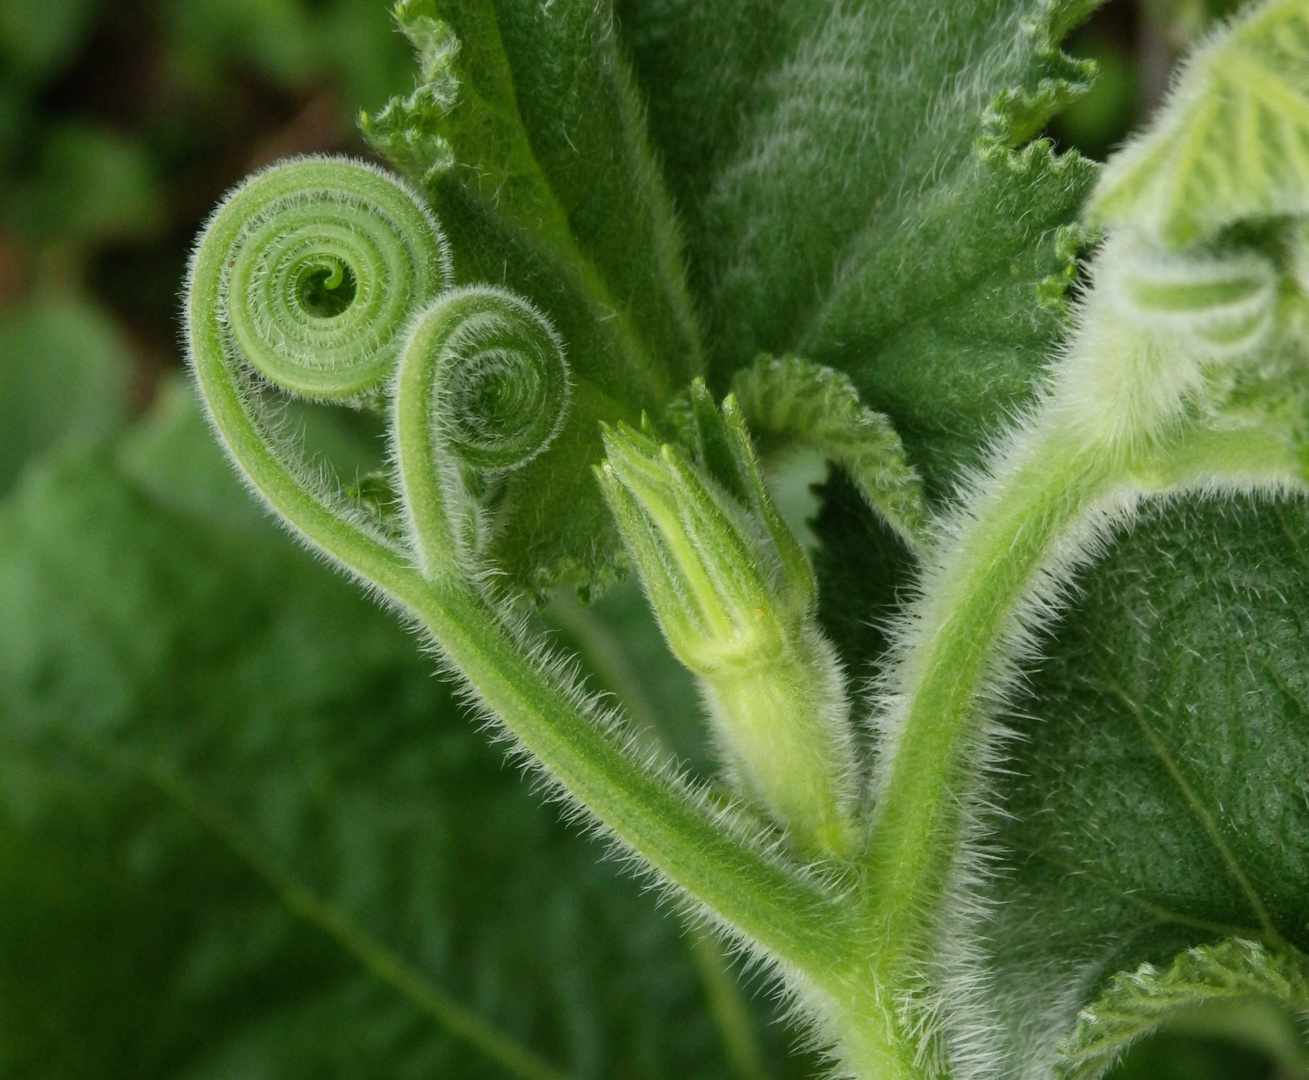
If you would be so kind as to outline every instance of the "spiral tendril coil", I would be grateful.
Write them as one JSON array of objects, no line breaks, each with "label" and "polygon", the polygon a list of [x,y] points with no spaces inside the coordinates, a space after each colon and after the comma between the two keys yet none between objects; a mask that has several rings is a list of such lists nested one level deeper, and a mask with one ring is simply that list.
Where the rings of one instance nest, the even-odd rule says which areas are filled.
[{"label": "spiral tendril coil", "polygon": [[543,314],[523,299],[499,288],[480,286],[447,291],[423,311],[415,323],[405,348],[405,363],[417,351],[432,368],[431,420],[438,445],[463,465],[493,474],[514,469],[533,459],[551,443],[563,424],[570,398],[569,375],[562,342]]},{"label": "spiral tendril coil", "polygon": [[[422,200],[406,184],[373,167],[341,158],[314,157],[283,162],[251,177],[228,197],[211,218],[193,256],[185,304],[191,363],[216,428],[247,476],[286,520],[347,565],[373,578],[399,558],[428,577],[480,575],[481,534],[491,503],[505,494],[499,478],[539,455],[558,436],[572,393],[563,344],[545,316],[527,301],[503,289],[486,286],[450,288],[451,262],[441,229]],[[382,514],[361,512],[359,501],[324,462],[311,462],[275,407],[268,388],[324,402],[391,404],[391,498]]]},{"label": "spiral tendril coil", "polygon": [[302,158],[275,166],[251,177],[218,208],[204,233],[193,264],[193,278],[211,259],[221,259],[218,285],[226,342],[232,359],[243,359],[281,390],[316,399],[355,399],[380,389],[395,367],[411,316],[445,288],[450,278],[450,258],[436,221],[417,195],[396,179],[368,165],[341,158]]}]

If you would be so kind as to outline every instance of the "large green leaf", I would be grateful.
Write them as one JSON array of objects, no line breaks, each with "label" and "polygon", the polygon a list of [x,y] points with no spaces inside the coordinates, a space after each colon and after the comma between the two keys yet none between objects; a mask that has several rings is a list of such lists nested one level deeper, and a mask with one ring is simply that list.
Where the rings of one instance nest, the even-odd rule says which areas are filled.
[{"label": "large green leaf", "polygon": [[[712,365],[720,384],[762,350],[798,353],[850,373],[870,405],[893,416],[939,490],[944,467],[1027,391],[1035,369],[1057,336],[1076,235],[1063,233],[1094,176],[1089,163],[1040,147],[1012,153],[1089,74],[1057,51],[1056,42],[1092,5],[1091,0],[1050,0],[830,5],[800,1],[735,4],[658,0],[620,6],[619,29],[647,98],[651,135],[686,231],[694,305],[709,328]],[[539,588],[563,575],[602,583],[616,547],[583,465],[596,455],[595,423],[661,409],[700,364],[697,336],[680,270],[679,239],[620,51],[609,4],[538,5],[521,0],[415,0],[399,9],[423,69],[417,89],[365,123],[374,144],[425,185],[450,233],[460,280],[502,282],[530,297],[552,316],[567,344],[579,391],[565,436],[511,483],[493,559],[523,583]]]},{"label": "large green leaf", "polygon": [[[1047,1077],[1058,1045],[1071,1034],[1079,1009],[1091,1003],[1114,974],[1148,962],[1163,967],[1185,949],[1232,937],[1309,950],[1309,622],[1309,509],[1302,503],[1224,506],[1213,502],[1150,510],[1077,584],[1082,595],[1062,621],[1008,722],[1022,737],[1011,744],[991,843],[1000,854],[974,892],[990,912],[946,944],[943,956],[956,995],[955,1035],[972,1050],[988,1043],[1005,1076]],[[972,957],[963,955],[963,935],[974,936]]]},{"label": "large green leaf", "polygon": [[563,433],[548,451],[510,480],[492,560],[524,584],[541,589],[564,575],[584,583],[602,583],[619,551],[616,536],[589,469],[601,456],[598,421],[638,420],[643,408],[656,415],[701,367],[698,333],[682,278],[680,243],[617,40],[609,3],[541,5],[527,0],[420,0],[398,7],[399,22],[419,51],[420,80],[416,91],[364,121],[371,142],[425,187],[452,242],[458,280],[504,284],[532,300],[551,317],[566,344],[574,385],[572,410]]},{"label": "large green leaf", "polygon": [[[392,618],[274,529],[235,481],[190,401],[174,395],[164,413],[112,455],[78,453],[31,472],[0,518],[0,1077],[37,1078],[531,1076],[513,1057],[527,1052],[575,1077],[729,1076],[726,1051],[706,997],[723,997],[722,968],[706,985],[704,948],[690,945],[673,913],[662,913],[592,845],[563,828],[479,730]],[[776,1031],[764,1040],[771,1060],[780,1050]]]},{"label": "large green leaf", "polygon": [[1061,294],[1077,235],[1060,229],[1073,220],[1095,172],[1084,159],[1054,156],[1044,144],[1016,153],[1004,149],[1027,140],[1089,74],[1056,49],[1062,34],[1094,5],[1082,0],[944,0],[841,4],[790,2],[727,5],[689,0],[631,3],[623,14],[640,78],[650,97],[651,130],[686,222],[690,272],[708,329],[712,369],[721,382],[760,352],[793,352],[851,374],[867,405],[889,414],[939,491],[946,469],[1027,393],[1031,378],[1061,330]]}]

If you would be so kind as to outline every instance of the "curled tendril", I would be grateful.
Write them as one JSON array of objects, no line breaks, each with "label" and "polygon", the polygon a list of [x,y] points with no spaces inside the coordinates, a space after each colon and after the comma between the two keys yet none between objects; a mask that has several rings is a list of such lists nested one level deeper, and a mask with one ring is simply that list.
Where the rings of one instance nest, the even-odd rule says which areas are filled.
[{"label": "curled tendril", "polygon": [[[520,297],[494,287],[480,286],[447,291],[417,316],[406,340],[396,385],[394,434],[402,484],[414,535],[425,569],[433,571],[437,552],[452,552],[468,545],[450,530],[450,521],[459,514],[448,489],[458,473],[470,471],[493,476],[521,467],[542,452],[559,432],[568,408],[571,387],[562,343],[545,316]],[[463,466],[462,470],[449,470],[448,464]]]},{"label": "curled tendril", "polygon": [[[272,167],[246,181],[225,200],[208,224],[193,257],[185,307],[192,365],[215,426],[244,474],[284,518],[316,544],[371,581],[419,570],[430,579],[445,566],[466,578],[479,576],[487,498],[504,493],[498,479],[540,454],[560,432],[571,391],[562,343],[546,318],[526,301],[500,288],[449,288],[450,261],[440,228],[417,194],[381,170],[345,159],[303,158]],[[308,461],[278,419],[274,390],[323,401],[354,402],[392,398],[394,476],[379,481],[391,493],[380,505],[404,510],[408,543],[389,509],[366,513],[361,498]]]},{"label": "curled tendril", "polygon": [[421,349],[428,354],[437,383],[432,412],[439,438],[458,459],[473,467],[492,471],[517,468],[536,456],[554,439],[564,419],[570,390],[562,343],[544,316],[524,300],[502,290],[485,286],[451,291],[440,297],[420,315],[406,343],[406,355]]},{"label": "curled tendril", "polygon": [[347,159],[303,158],[273,167],[251,177],[222,204],[208,223],[192,264],[193,288],[217,289],[228,358],[247,362],[271,383],[294,394],[321,399],[354,399],[379,389],[393,371],[410,317],[444,288],[450,279],[450,262],[443,237],[431,213],[408,188],[379,170]]}]

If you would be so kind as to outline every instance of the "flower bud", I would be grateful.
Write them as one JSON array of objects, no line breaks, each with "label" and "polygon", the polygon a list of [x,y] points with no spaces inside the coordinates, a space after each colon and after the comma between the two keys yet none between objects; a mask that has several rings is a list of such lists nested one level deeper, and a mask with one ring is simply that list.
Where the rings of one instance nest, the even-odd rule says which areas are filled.
[{"label": "flower bud", "polygon": [[697,675],[714,723],[714,734],[730,778],[748,796],[765,807],[801,849],[814,854],[849,854],[855,844],[856,763],[843,672],[814,618],[815,581],[805,553],[772,502],[738,408],[729,396],[720,412],[700,381],[692,389],[692,457],[623,424],[603,432],[609,459],[598,469],[601,485],[674,654]]}]

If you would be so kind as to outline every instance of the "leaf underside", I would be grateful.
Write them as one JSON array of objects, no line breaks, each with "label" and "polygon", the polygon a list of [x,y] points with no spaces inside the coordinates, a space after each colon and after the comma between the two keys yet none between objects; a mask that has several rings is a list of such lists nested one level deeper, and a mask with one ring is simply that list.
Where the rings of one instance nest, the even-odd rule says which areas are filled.
[{"label": "leaf underside", "polygon": [[1107,170],[1089,209],[1099,223],[1130,226],[1176,248],[1209,238],[1233,223],[1286,215],[1302,215],[1309,211],[1309,22],[1309,12],[1299,0],[1284,0],[1256,7],[1233,28],[1187,62],[1172,97],[1147,133],[1125,149]]}]

